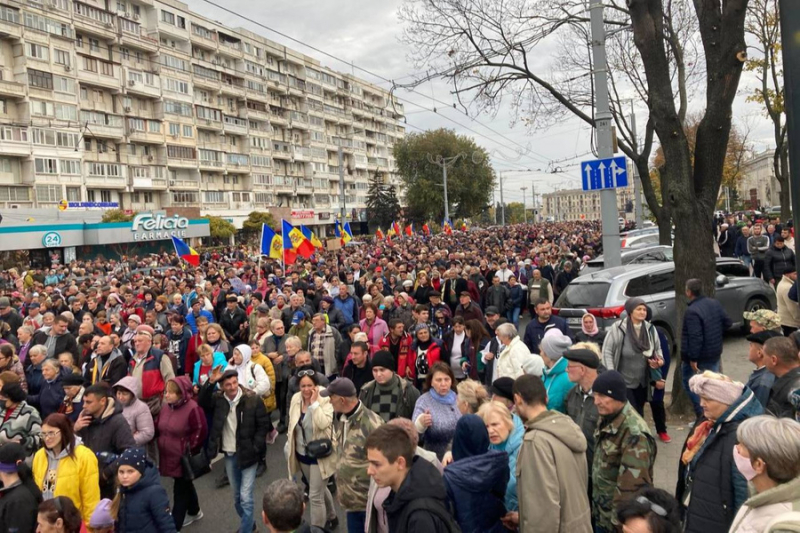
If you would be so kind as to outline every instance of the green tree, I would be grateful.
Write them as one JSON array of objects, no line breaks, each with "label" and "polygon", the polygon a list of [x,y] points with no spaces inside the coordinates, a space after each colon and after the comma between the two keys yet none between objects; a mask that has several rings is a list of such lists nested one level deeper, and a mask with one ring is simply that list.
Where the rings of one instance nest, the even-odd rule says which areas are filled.
[{"label": "green tree", "polygon": [[276,222],[270,213],[261,211],[254,211],[249,213],[248,218],[243,222],[242,229],[243,236],[248,239],[254,238],[260,238],[262,230],[262,225],[266,224],[277,231]]},{"label": "green tree", "polygon": [[441,222],[444,216],[443,168],[435,163],[443,158],[458,158],[448,166],[448,198],[451,218],[470,218],[481,213],[489,202],[495,182],[495,172],[488,163],[488,153],[468,137],[457,135],[453,130],[439,129],[409,135],[395,145],[394,152],[399,173],[405,189],[406,219],[418,223],[430,219]]},{"label": "green tree", "polygon": [[391,224],[400,214],[400,206],[394,186],[390,186],[384,185],[377,172],[370,177],[369,189],[367,195],[367,216],[371,230],[377,227],[384,228]]},{"label": "green tree", "polygon": [[226,242],[236,233],[236,229],[232,223],[220,217],[207,215],[203,217],[209,220],[210,234],[213,241],[222,241]]},{"label": "green tree", "polygon": [[102,218],[102,223],[123,222],[129,222],[133,220],[137,213],[127,214],[123,210],[119,209],[112,209],[104,212]]}]

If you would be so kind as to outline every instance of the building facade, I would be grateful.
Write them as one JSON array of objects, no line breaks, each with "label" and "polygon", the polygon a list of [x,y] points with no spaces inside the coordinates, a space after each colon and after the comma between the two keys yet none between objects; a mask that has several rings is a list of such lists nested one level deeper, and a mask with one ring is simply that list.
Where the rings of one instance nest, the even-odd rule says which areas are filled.
[{"label": "building facade", "polygon": [[775,177],[773,165],[774,149],[770,149],[756,154],[750,159],[743,163],[742,178],[738,185],[739,197],[749,210],[780,205],[780,185]]},{"label": "building facade", "polygon": [[[542,216],[558,221],[593,220],[600,220],[602,217],[600,195],[600,191],[592,191],[588,192],[581,189],[571,189],[542,194]],[[634,191],[632,183],[627,187],[617,189],[617,209],[620,217],[629,218],[633,216],[633,212],[627,210],[633,207]]]},{"label": "building facade", "polygon": [[173,0],[47,0],[23,2],[0,0],[0,208],[56,208],[60,202],[116,202],[123,210],[155,212],[164,209],[201,208],[201,214],[223,216],[239,227],[250,211],[271,211],[275,217],[309,225],[331,225],[341,206],[340,165],[344,175],[344,202],[348,215],[363,220],[369,177],[377,173],[384,182],[395,182],[392,147],[405,133],[398,121],[404,109],[386,90],[351,76],[322,67],[318,61],[244,29],[231,29],[190,11],[187,5]]}]

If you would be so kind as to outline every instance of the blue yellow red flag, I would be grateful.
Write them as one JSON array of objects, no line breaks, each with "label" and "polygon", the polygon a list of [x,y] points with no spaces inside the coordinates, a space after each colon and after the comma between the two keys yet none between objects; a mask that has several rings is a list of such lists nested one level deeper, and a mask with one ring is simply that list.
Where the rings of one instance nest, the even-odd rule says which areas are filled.
[{"label": "blue yellow red flag", "polygon": [[280,260],[282,256],[283,241],[281,236],[275,233],[267,224],[262,224],[261,250],[261,254],[266,255],[271,258]]},{"label": "blue yellow red flag", "polygon": [[172,236],[172,241],[177,255],[188,263],[196,267],[199,266],[200,260],[200,254],[178,237]]}]

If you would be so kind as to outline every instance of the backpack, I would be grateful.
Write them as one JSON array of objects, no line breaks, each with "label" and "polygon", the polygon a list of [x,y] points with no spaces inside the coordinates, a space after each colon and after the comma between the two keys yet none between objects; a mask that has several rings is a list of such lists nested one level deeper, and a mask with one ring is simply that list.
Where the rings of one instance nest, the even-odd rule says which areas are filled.
[{"label": "backpack", "polygon": [[440,501],[429,498],[424,499],[416,499],[411,501],[403,510],[398,522],[403,531],[408,531],[407,527],[408,521],[413,513],[419,511],[426,511],[433,514],[443,522],[448,533],[461,533],[461,529],[449,508],[444,506]]},{"label": "backpack", "polygon": [[418,353],[415,359],[415,369],[417,378],[421,378],[427,375],[430,369],[430,366],[426,350],[425,354],[420,354]]}]

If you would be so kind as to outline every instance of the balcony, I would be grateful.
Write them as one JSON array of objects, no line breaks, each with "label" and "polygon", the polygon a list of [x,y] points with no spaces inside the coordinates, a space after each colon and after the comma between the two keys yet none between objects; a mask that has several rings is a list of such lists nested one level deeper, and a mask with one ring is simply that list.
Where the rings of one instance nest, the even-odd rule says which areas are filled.
[{"label": "balcony", "polygon": [[293,154],[292,147],[289,143],[273,141],[273,158],[290,160]]},{"label": "balcony", "polygon": [[219,170],[224,169],[225,165],[224,161],[220,160],[200,159],[199,162],[199,168],[202,170]]},{"label": "balcony", "polygon": [[245,86],[234,83],[227,82],[223,80],[220,87],[222,95],[230,95],[234,96],[238,98],[244,98],[246,93]]},{"label": "balcony", "polygon": [[127,186],[127,178],[123,176],[87,176],[85,178],[85,183],[87,187],[124,190]]},{"label": "balcony", "polygon": [[119,65],[109,63],[107,67],[111,69],[110,74],[104,74],[97,72],[86,70],[82,68],[78,70],[78,82],[85,83],[95,86],[106,88],[115,93],[121,92],[121,88],[119,76]]},{"label": "balcony", "polygon": [[21,177],[18,172],[12,172],[10,173],[4,172],[0,174],[0,185],[23,185],[23,181]]},{"label": "balcony", "polygon": [[195,88],[211,90],[211,91],[218,92],[221,86],[220,78],[213,78],[195,73],[193,77],[193,84]]},{"label": "balcony", "polygon": [[114,21],[116,17],[106,12],[109,18],[106,22],[82,16],[77,12],[73,18],[73,25],[77,33],[99,37],[104,40],[110,42],[115,42],[117,35],[116,25]]},{"label": "balcony", "polygon": [[293,128],[305,130],[309,129],[308,118],[306,114],[295,111],[291,111],[289,114],[289,125]]},{"label": "balcony", "polygon": [[154,53],[158,51],[159,44],[157,40],[145,34],[136,34],[123,31],[119,35],[120,46],[124,47],[128,46]]},{"label": "balcony", "polygon": [[11,72],[6,70],[3,71],[0,71],[0,96],[5,96],[18,99],[23,99],[25,96],[25,85],[14,81],[6,81],[6,75],[11,76]]},{"label": "balcony", "polygon": [[149,130],[129,130],[128,135],[130,141],[148,144],[163,144],[165,141],[165,137],[163,131],[153,132]]},{"label": "balcony", "polygon": [[286,127],[289,125],[288,121],[283,112],[275,110],[271,110],[271,113],[269,119],[271,123]]},{"label": "balcony", "polygon": [[256,109],[249,107],[246,108],[247,117],[254,120],[269,121],[270,119],[270,114],[268,110],[264,109]]},{"label": "balcony", "polygon": [[[171,168],[185,168],[198,169],[198,160],[196,159],[175,158],[169,157],[167,160],[167,166]],[[196,181],[194,184],[194,188],[198,187]]]},{"label": "balcony", "polygon": [[122,139],[124,136],[124,130],[122,121],[122,117],[114,115],[105,115],[104,119],[98,116],[93,112],[81,111],[81,122],[87,124],[87,128],[93,137],[117,139]]},{"label": "balcony", "polygon": [[31,146],[28,135],[28,128],[4,126],[0,128],[0,153],[6,156],[19,157],[27,157],[31,156]]},{"label": "balcony", "polygon": [[151,73],[136,72],[132,73],[129,69],[125,68],[125,78],[124,82],[127,93],[144,96],[152,98],[160,98],[161,94],[161,81],[158,75]]},{"label": "balcony", "polygon": [[223,131],[223,124],[222,122],[206,118],[202,118],[198,117],[196,123],[197,128],[201,129],[217,131]]},{"label": "balcony", "polygon": [[0,9],[0,39],[21,39],[21,28],[20,15],[18,11],[6,6],[2,6]]},{"label": "balcony", "polygon": [[[198,190],[199,186],[199,181],[190,179],[176,179],[174,180],[169,180],[169,185],[170,189],[194,190]],[[192,203],[187,205],[193,205]]]},{"label": "balcony", "polygon": [[232,116],[224,115],[223,119],[224,123],[224,130],[226,134],[247,135],[248,131],[248,125],[247,120],[242,119]]},{"label": "balcony", "polygon": [[131,183],[132,191],[143,190],[165,190],[167,187],[167,180],[162,178],[154,178],[145,177],[141,178],[133,178]]},{"label": "balcony", "polygon": [[229,153],[225,155],[227,164],[226,168],[229,173],[250,173],[250,166],[249,157],[243,154]]},{"label": "balcony", "polygon": [[310,148],[306,147],[293,146],[293,154],[294,160],[299,161],[310,161],[312,156]]}]

